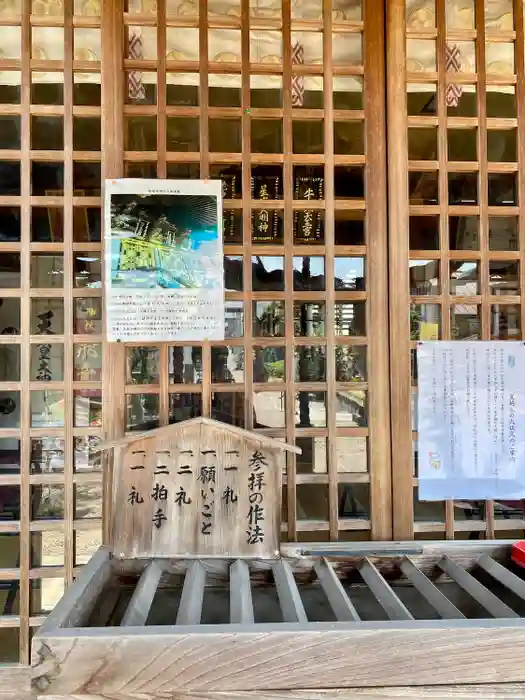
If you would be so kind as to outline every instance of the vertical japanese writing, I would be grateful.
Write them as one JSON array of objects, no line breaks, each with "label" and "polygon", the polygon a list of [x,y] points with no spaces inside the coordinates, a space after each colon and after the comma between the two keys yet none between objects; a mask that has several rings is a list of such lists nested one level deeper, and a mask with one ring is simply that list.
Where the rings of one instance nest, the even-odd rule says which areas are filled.
[{"label": "vertical japanese writing", "polygon": [[[201,485],[201,492],[202,505],[200,530],[201,534],[207,536],[212,534],[213,522],[213,513],[216,477],[216,466],[214,462],[216,458],[216,451],[212,449],[200,450],[201,460],[206,462],[200,466],[199,474],[197,478]],[[209,465],[208,460],[214,463]]]},{"label": "vertical japanese writing", "polygon": [[509,397],[509,425],[508,429],[509,437],[509,447],[510,461],[515,464],[516,460],[516,397],[515,393],[511,393]]},{"label": "vertical japanese writing", "polygon": [[256,450],[252,455],[249,461],[250,471],[248,478],[249,502],[249,506],[247,518],[248,522],[247,535],[247,543],[252,545],[264,542],[264,530],[265,512],[264,503],[265,469],[268,463],[266,458],[262,452]]}]

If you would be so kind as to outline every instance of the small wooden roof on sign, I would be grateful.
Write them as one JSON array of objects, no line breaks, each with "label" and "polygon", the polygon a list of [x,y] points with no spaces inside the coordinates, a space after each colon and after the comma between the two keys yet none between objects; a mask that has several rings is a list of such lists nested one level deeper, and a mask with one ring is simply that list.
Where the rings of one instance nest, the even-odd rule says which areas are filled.
[{"label": "small wooden roof on sign", "polygon": [[275,559],[280,554],[280,527],[283,465],[278,455],[286,450],[299,454],[301,449],[266,436],[207,418],[201,417],[106,442],[98,446],[98,451],[115,449],[111,538],[114,554],[121,558],[147,558],[206,557]]}]

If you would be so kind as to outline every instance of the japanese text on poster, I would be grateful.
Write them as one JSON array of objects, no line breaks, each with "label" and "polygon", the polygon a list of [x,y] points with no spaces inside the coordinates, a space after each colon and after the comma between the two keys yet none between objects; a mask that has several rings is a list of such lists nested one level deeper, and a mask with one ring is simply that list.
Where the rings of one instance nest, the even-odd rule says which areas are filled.
[{"label": "japanese text on poster", "polygon": [[517,500],[525,497],[525,344],[518,342],[452,342],[441,341],[420,343],[417,350],[418,370],[418,412],[419,500],[470,499],[496,499]]},{"label": "japanese text on poster", "polygon": [[106,181],[105,206],[106,315],[107,337],[109,341],[191,341],[224,339],[224,284],[222,228],[222,187],[220,181],[119,179]]}]

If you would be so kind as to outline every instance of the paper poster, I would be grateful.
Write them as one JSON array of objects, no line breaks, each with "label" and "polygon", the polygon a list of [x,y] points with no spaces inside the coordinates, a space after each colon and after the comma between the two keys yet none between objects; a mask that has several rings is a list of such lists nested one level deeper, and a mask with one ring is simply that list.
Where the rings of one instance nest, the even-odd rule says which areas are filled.
[{"label": "paper poster", "polygon": [[489,341],[458,342],[458,341],[419,342],[417,350],[418,372],[418,428],[419,500],[426,501],[453,499],[470,499],[477,500],[494,499],[517,500],[525,497],[525,342]]},{"label": "paper poster", "polygon": [[105,201],[105,291],[107,340],[112,341],[133,341],[148,342],[224,340],[224,292],[222,218],[222,181],[124,179],[106,180]]}]

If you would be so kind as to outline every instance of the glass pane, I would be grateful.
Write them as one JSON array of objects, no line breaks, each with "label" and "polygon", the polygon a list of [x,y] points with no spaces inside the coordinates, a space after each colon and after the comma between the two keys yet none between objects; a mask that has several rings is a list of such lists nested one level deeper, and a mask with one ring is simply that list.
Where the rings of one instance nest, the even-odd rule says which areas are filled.
[{"label": "glass pane", "polygon": [[16,150],[20,149],[21,145],[20,118],[19,116],[0,116],[0,148],[8,150]]},{"label": "glass pane", "polygon": [[436,340],[440,339],[441,329],[441,310],[439,305],[435,304],[412,304],[410,311],[410,340]]},{"label": "glass pane", "polygon": [[17,207],[0,207],[0,242],[19,242],[21,238],[21,232],[20,209]]},{"label": "glass pane", "polygon": [[92,529],[75,531],[75,566],[83,565],[89,562],[90,559],[102,544],[102,527],[98,527]]},{"label": "glass pane", "polygon": [[296,445],[302,450],[302,454],[296,456],[296,469],[298,474],[318,473],[323,474],[327,473],[327,440],[323,437],[319,438],[305,437],[296,437]]},{"label": "glass pane", "polygon": [[521,322],[520,318],[521,308],[519,305],[502,305],[499,304],[491,306],[491,338],[499,340],[517,340],[521,339]]},{"label": "glass pane", "polygon": [[267,347],[254,347],[253,370],[253,381],[257,383],[283,383],[285,380],[285,347],[273,346]]},{"label": "glass pane", "polygon": [[325,306],[324,302],[320,302],[294,302],[294,335],[302,337],[323,337],[325,334]]},{"label": "glass pane", "polygon": [[73,146],[74,150],[83,151],[101,151],[101,123],[100,118],[73,117]]},{"label": "glass pane", "polygon": [[131,117],[125,117],[125,149],[131,151],[155,151],[157,147],[157,122],[156,117],[136,116]]},{"label": "glass pane", "polygon": [[0,428],[20,428],[20,392],[12,391],[0,391]]},{"label": "glass pane", "polygon": [[474,262],[450,261],[450,294],[457,296],[470,296],[479,294],[479,268],[478,263]]},{"label": "glass pane", "polygon": [[169,379],[170,383],[181,384],[197,384],[202,382],[202,348],[197,346],[186,346],[182,347],[173,347],[169,349]]},{"label": "glass pane", "polygon": [[225,255],[224,258],[224,282],[226,291],[243,291],[243,256]]},{"label": "glass pane", "polygon": [[302,428],[318,427],[322,428],[326,427],[326,392],[322,391],[316,392],[300,392],[295,393],[295,409],[296,423],[297,427]]},{"label": "glass pane", "polygon": [[101,298],[75,298],[74,325],[74,332],[78,334],[102,334],[102,307]]},{"label": "glass pane", "polygon": [[476,205],[478,202],[478,177],[477,173],[448,173],[448,182],[449,204],[454,205]]},{"label": "glass pane", "polygon": [[42,116],[31,116],[31,148],[34,150],[63,150],[64,146],[64,129],[62,117]]},{"label": "glass pane", "polygon": [[366,311],[365,302],[349,303],[351,302],[335,302],[335,334],[349,336],[366,336]]},{"label": "glass pane", "polygon": [[512,261],[489,261],[489,283],[491,295],[520,295],[519,263]]},{"label": "glass pane", "polygon": [[451,216],[449,219],[449,245],[451,250],[479,250],[479,218],[475,216],[469,216],[461,217]]},{"label": "glass pane", "polygon": [[31,286],[34,288],[59,288],[63,287],[64,281],[64,259],[62,255],[40,254],[33,254],[31,257]]},{"label": "glass pane", "polygon": [[285,335],[285,301],[258,301],[253,303],[253,335],[256,337],[281,337]]},{"label": "glass pane", "polygon": [[[187,117],[169,117],[167,120],[167,141],[166,146],[168,151],[187,152],[198,152],[200,147],[199,119]],[[150,139],[151,143],[153,143],[154,134],[152,133]],[[153,149],[149,148],[143,150],[155,150],[156,146]]]},{"label": "glass pane", "polygon": [[31,381],[63,381],[64,377],[64,350],[63,345],[54,343],[55,344],[45,344],[31,345]]},{"label": "glass pane", "polygon": [[20,255],[17,253],[0,253],[0,287],[5,288],[19,288],[21,279],[20,274]]},{"label": "glass pane", "polygon": [[326,348],[322,346],[301,346],[294,349],[294,370],[295,372],[294,381],[299,382],[324,382],[326,379]]},{"label": "glass pane", "polygon": [[169,423],[172,424],[193,418],[202,415],[202,396],[198,393],[175,393],[169,395]]},{"label": "glass pane", "polygon": [[92,436],[86,437],[78,437],[74,438],[74,452],[73,456],[74,460],[73,465],[75,473],[96,472],[102,471],[102,453],[99,451],[95,452],[94,449],[101,442],[100,438]]},{"label": "glass pane", "polygon": [[102,392],[99,390],[76,390],[74,393],[74,427],[102,427]]},{"label": "glass pane", "polygon": [[31,392],[31,427],[36,428],[43,428],[54,427],[59,428],[64,427],[64,393],[61,391],[49,391],[44,390],[40,391],[35,391]]},{"label": "glass pane", "polygon": [[519,249],[519,229],[517,217],[489,217],[489,249],[496,251],[515,251]]},{"label": "glass pane", "polygon": [[293,257],[294,281],[294,291],[324,291],[325,287],[325,260],[323,256],[310,256],[306,257]]},{"label": "glass pane", "polygon": [[31,194],[38,196],[63,196],[64,190],[64,163],[38,162],[33,161],[31,164]]},{"label": "glass pane", "polygon": [[336,439],[337,463],[337,471],[345,473],[366,473],[368,469],[367,442],[367,438],[353,437],[338,437]]},{"label": "glass pane", "polygon": [[100,253],[86,252],[75,253],[73,261],[73,272],[74,286],[77,288],[100,288],[102,283],[101,257]]},{"label": "glass pane", "polygon": [[335,257],[334,262],[334,278],[335,290],[342,291],[346,290],[351,291],[363,291],[366,289],[365,282],[365,257]]},{"label": "glass pane", "polygon": [[473,129],[447,129],[448,161],[475,161],[477,158],[477,131]]},{"label": "glass pane", "polygon": [[278,256],[273,257],[269,256],[252,256],[252,287],[253,291],[284,291],[284,257]]},{"label": "glass pane", "polygon": [[102,345],[99,343],[91,343],[87,344],[74,344],[74,381],[102,381]]},{"label": "glass pane", "polygon": [[410,294],[415,296],[436,295],[440,293],[439,272],[440,260],[409,260]]},{"label": "glass pane", "polygon": [[216,420],[235,425],[239,427],[244,427],[244,412],[245,408],[244,393],[238,392],[214,392],[211,396],[211,417]]},{"label": "glass pane", "polygon": [[366,346],[336,345],[335,350],[336,376],[336,381],[341,382],[357,382],[366,381],[367,374],[366,371]]},{"label": "glass pane", "polygon": [[211,118],[208,120],[209,134],[209,148],[211,152],[228,153],[242,153],[242,138],[241,119],[215,119]]},{"label": "glass pane", "polygon": [[285,394],[282,392],[275,392],[254,392],[254,409],[255,415],[254,420],[255,422],[254,427],[261,428],[284,428],[286,424],[285,403]]},{"label": "glass pane", "polygon": [[160,380],[160,350],[156,348],[144,347],[127,348],[127,373],[126,382],[129,384],[158,384]]},{"label": "glass pane", "polygon": [[18,335],[20,332],[20,299],[14,298],[0,298],[0,335]]},{"label": "glass pane", "polygon": [[301,483],[296,486],[296,497],[297,503],[296,508],[298,521],[304,521],[312,520],[324,522],[328,520],[328,486],[325,484],[305,484]]},{"label": "glass pane", "polygon": [[[90,207],[74,207],[73,212],[73,238],[74,242],[83,242],[96,243],[101,241],[101,212],[100,208]],[[97,255],[90,251],[90,256]]]},{"label": "glass pane", "polygon": [[126,410],[127,414],[126,421],[126,431],[142,431],[159,427],[159,411],[160,405],[159,400],[159,396],[155,394],[135,394],[126,396]]},{"label": "glass pane", "polygon": [[102,518],[102,482],[96,482],[91,484],[74,484],[74,515],[75,519],[83,519]]},{"label": "glass pane", "polygon": [[339,507],[339,519],[346,519],[361,518],[368,519],[370,516],[370,488],[369,484],[361,483],[347,483],[338,485]]},{"label": "glass pane", "polygon": [[64,486],[60,485],[50,485],[46,486],[31,486],[31,520],[60,520],[64,518]]},{"label": "glass pane", "polygon": [[430,172],[426,171],[422,172],[412,171],[409,174],[409,203],[415,205],[433,205],[439,203],[439,181],[437,172]]},{"label": "glass pane", "polygon": [[63,209],[58,207],[51,207],[47,208],[41,207],[33,207],[31,211],[31,238],[33,242],[63,242],[64,220]]},{"label": "glass pane", "polygon": [[[20,196],[20,163],[7,161],[0,161],[0,195],[5,195]],[[0,241],[2,238],[2,208],[0,208]]]},{"label": "glass pane", "polygon": [[31,453],[30,470],[32,474],[64,473],[64,439],[53,437],[46,437],[44,438],[31,440]]},{"label": "glass pane", "polygon": [[477,340],[481,338],[481,326],[480,309],[478,305],[456,305],[451,307],[451,337],[455,340]]},{"label": "glass pane", "polygon": [[63,334],[64,330],[64,306],[63,299],[51,299],[37,298],[31,300],[31,333],[37,335],[46,335]]},{"label": "glass pane", "polygon": [[357,390],[349,391],[338,390],[336,393],[336,426],[341,427],[366,427],[367,423],[367,408],[366,403],[367,399],[366,392]]},{"label": "glass pane", "polygon": [[244,311],[243,302],[237,301],[225,301],[225,338],[234,338],[243,337],[244,333]]},{"label": "glass pane", "polygon": [[0,347],[0,381],[20,381],[20,345],[8,344],[2,344]]},{"label": "glass pane", "polygon": [[244,348],[235,346],[215,346],[211,348],[211,380],[215,383],[238,383],[242,384],[244,381]]}]

